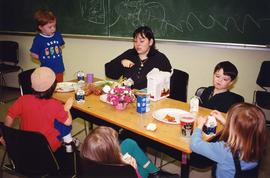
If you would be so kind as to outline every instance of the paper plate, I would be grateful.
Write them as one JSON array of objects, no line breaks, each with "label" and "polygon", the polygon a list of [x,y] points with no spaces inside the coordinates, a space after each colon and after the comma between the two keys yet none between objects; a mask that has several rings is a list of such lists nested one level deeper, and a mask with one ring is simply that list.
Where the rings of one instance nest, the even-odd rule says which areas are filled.
[{"label": "paper plate", "polygon": [[56,90],[58,92],[68,92],[75,91],[73,90],[77,87],[77,83],[75,82],[59,82],[61,83],[57,83]]},{"label": "paper plate", "polygon": [[155,111],[154,111],[152,115],[155,119],[165,123],[172,124],[179,124],[181,116],[187,115],[191,115],[191,113],[180,109],[174,108],[161,108],[163,109],[159,109]]}]

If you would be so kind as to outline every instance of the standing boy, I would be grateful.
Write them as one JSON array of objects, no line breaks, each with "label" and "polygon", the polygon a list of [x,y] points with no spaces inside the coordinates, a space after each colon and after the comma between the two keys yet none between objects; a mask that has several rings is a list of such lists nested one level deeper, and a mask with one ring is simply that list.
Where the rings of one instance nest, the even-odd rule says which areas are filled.
[{"label": "standing boy", "polygon": [[30,50],[31,54],[32,57],[40,61],[40,65],[43,66],[51,68],[55,73],[56,75],[56,81],[58,82],[62,82],[63,80],[63,74],[65,69],[64,66],[62,54],[62,50],[63,48],[65,43],[60,33],[56,31],[56,18],[52,12],[47,10],[39,10],[34,14],[34,18],[36,22],[36,26],[38,33],[34,38],[32,46]]}]

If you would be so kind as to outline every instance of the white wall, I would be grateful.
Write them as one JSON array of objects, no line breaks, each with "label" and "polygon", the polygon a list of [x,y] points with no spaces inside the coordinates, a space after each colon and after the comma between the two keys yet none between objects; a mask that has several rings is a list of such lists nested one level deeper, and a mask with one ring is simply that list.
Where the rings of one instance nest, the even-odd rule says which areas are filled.
[{"label": "white wall", "polygon": [[[161,42],[157,41],[157,47],[159,50],[167,55],[173,67],[188,72],[189,74],[188,99],[192,96],[197,88],[201,86],[209,86],[212,82],[212,75],[214,67],[217,63],[223,60],[228,60],[235,64],[239,71],[239,77],[232,91],[241,94],[247,102],[252,102],[253,91],[259,87],[256,84],[256,80],[260,66],[262,61],[266,60],[270,60],[270,50],[252,49],[244,49],[246,48],[235,49],[215,46],[217,47],[202,46],[171,42]],[[63,51],[65,67],[66,67],[65,80],[73,79],[76,71],[81,70],[94,73],[96,77],[104,78],[104,64],[126,50],[127,49],[132,47],[132,41],[123,41],[99,39],[84,38],[66,37],[64,35],[64,38],[66,45]],[[33,36],[13,35],[0,35],[0,40],[11,40],[18,41],[20,46],[20,64],[24,69],[28,69],[37,66],[31,59],[29,54],[29,50],[32,44]],[[8,86],[18,87],[17,74],[13,73],[8,75],[6,79]]]}]

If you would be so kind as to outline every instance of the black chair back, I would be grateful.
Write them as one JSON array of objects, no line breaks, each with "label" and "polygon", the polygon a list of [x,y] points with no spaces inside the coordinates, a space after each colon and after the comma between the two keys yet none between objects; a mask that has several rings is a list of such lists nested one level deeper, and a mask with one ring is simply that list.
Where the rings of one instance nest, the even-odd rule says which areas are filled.
[{"label": "black chair back", "polygon": [[8,127],[1,123],[2,132],[6,145],[6,150],[16,172],[20,174],[29,176],[30,177],[34,176],[38,176],[50,174],[54,174],[60,170],[59,166],[57,161],[48,143],[46,138],[42,134],[35,132],[25,131]]},{"label": "black chair back", "polygon": [[270,92],[264,91],[255,91],[255,104],[264,109],[266,109],[270,110]]},{"label": "black chair back", "polygon": [[270,67],[270,61],[264,61],[261,66],[256,82],[257,84],[265,90],[266,90],[265,87],[270,87],[270,73],[269,75]]},{"label": "black chair back", "polygon": [[18,64],[19,60],[18,59],[18,52],[19,46],[17,42],[13,41],[0,41],[0,62],[2,62],[13,63],[14,65]]},{"label": "black chair back", "polygon": [[185,72],[177,69],[173,69],[173,73],[171,77],[170,84],[170,94],[169,98],[176,99],[174,100],[179,100],[185,102],[187,101],[187,90],[189,75]]},{"label": "black chair back", "polygon": [[[17,65],[19,61],[18,56],[18,52],[19,46],[17,42],[13,41],[0,41],[0,87],[4,86],[5,88],[6,84],[4,75],[9,73],[16,72],[20,70],[22,71],[22,69],[21,67]],[[5,100],[1,102],[6,102]],[[3,93],[3,91],[0,92]],[[3,95],[4,97],[4,94]]]},{"label": "black chair back", "polygon": [[31,81],[31,74],[34,72],[35,68],[34,69],[30,69],[19,73],[18,75],[18,79],[21,92],[21,95],[30,94],[34,93],[33,92]]},{"label": "black chair back", "polygon": [[[270,73],[269,75],[270,67],[270,61],[263,61],[263,62],[260,69],[256,82],[262,89],[263,87],[263,91],[257,90],[254,91],[253,98],[253,103],[263,109],[270,110],[270,92],[268,87],[270,87]],[[266,125],[268,125],[269,127],[270,123],[269,116],[266,111],[264,111],[266,115]]]},{"label": "black chair back", "polygon": [[131,165],[125,164],[103,164],[96,162],[88,160],[82,159],[80,164],[78,167],[78,173],[77,177],[80,178],[113,178],[111,177],[120,178],[137,178],[137,175],[135,170]]},{"label": "black chair back", "polygon": [[207,88],[205,87],[200,87],[196,90],[195,95],[195,96],[200,97],[205,89]]}]

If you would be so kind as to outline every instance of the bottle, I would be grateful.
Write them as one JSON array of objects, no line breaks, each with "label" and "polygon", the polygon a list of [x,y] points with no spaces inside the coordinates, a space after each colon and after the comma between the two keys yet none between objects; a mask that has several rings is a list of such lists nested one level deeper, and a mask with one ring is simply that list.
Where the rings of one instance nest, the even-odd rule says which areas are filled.
[{"label": "bottle", "polygon": [[79,103],[84,103],[85,101],[85,91],[81,88],[80,88],[76,91],[75,96],[75,98],[78,104]]},{"label": "bottle", "polygon": [[208,116],[208,118],[204,126],[203,125],[203,130],[205,134],[210,135],[214,135],[216,134],[217,122],[215,117],[213,116]]},{"label": "bottle", "polygon": [[82,71],[78,71],[77,74],[77,79],[78,83],[82,82],[83,84],[85,81],[84,82],[85,78],[85,73]]},{"label": "bottle", "polygon": [[190,111],[191,113],[196,115],[198,113],[199,109],[199,98],[197,96],[193,96],[190,101]]}]

